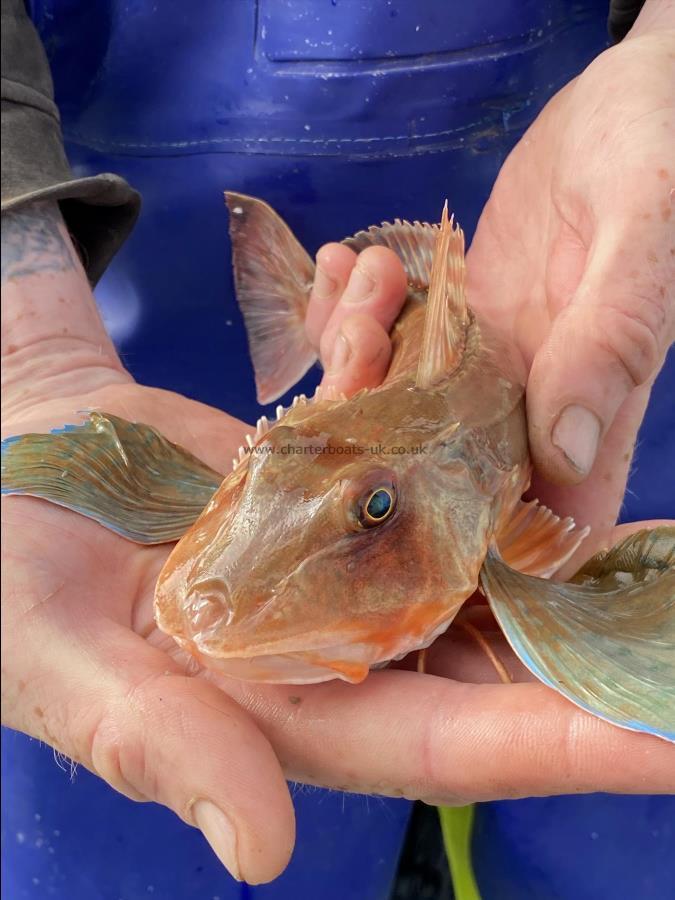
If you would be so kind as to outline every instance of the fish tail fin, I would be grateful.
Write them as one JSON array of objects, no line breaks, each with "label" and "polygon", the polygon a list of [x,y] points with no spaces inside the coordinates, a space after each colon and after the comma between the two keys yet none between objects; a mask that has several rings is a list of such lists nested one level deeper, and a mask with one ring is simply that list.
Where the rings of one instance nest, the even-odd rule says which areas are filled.
[{"label": "fish tail fin", "polygon": [[316,361],[317,356],[306,335],[304,324],[315,268],[313,262],[286,224],[268,204],[256,198],[232,192],[225,192],[228,209],[236,294],[246,327],[255,376],[258,401],[263,405],[274,401],[295,385]]},{"label": "fish tail fin", "polygon": [[675,526],[664,526],[634,533],[611,550],[593,557],[569,583],[556,583],[518,572],[507,566],[493,549],[488,553],[481,575],[483,590],[504,633],[516,654],[534,675],[584,709],[618,726],[675,741]]},{"label": "fish tail fin", "polygon": [[431,272],[420,357],[415,384],[421,388],[429,388],[440,378],[449,374],[460,364],[463,355],[469,318],[465,292],[465,270],[464,235],[462,229],[454,223],[454,218],[448,219],[447,201],[443,210],[441,225],[436,240]]},{"label": "fish tail fin", "polygon": [[93,519],[102,525],[132,541],[143,544],[155,544],[178,540],[199,516],[223,478],[187,451],[165,439],[160,433],[147,425],[131,423],[114,415],[92,412],[84,424],[64,427],[47,434],[26,434],[8,438],[2,442],[2,494],[27,495],[44,499]]}]

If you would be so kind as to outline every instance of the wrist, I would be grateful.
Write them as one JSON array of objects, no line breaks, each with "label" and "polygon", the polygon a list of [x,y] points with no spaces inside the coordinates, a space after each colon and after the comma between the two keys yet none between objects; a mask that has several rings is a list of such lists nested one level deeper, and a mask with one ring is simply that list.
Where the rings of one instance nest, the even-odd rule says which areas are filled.
[{"label": "wrist", "polygon": [[129,381],[103,325],[85,274],[66,229],[56,203],[38,203],[24,209],[5,213],[2,218],[2,334],[0,351],[2,358],[3,412],[14,412],[18,403],[22,407],[48,395],[62,396],[78,382],[85,387],[91,373],[97,371],[96,383],[100,382],[101,370],[113,372]]}]

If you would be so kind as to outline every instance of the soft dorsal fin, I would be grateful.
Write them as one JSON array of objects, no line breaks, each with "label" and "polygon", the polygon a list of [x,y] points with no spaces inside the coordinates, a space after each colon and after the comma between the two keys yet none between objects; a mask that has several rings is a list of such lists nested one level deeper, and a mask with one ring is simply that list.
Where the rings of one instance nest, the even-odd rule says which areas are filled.
[{"label": "soft dorsal fin", "polygon": [[395,219],[393,223],[385,222],[378,226],[372,226],[342,241],[342,243],[358,253],[370,246],[384,246],[395,251],[403,264],[409,285],[415,288],[425,290],[429,287],[434,250],[440,226],[424,222]]},{"label": "soft dorsal fin", "polygon": [[304,324],[315,268],[313,262],[286,224],[268,204],[256,198],[227,191],[225,196],[230,215],[230,226],[236,295],[244,319],[255,376],[258,400],[262,405],[274,401],[296,384],[316,361],[317,356],[306,335]]},{"label": "soft dorsal fin", "polygon": [[416,380],[416,387],[429,388],[440,378],[449,374],[460,364],[464,350],[468,317],[465,289],[464,235],[460,227],[454,224],[454,219],[448,219],[447,201],[443,210],[441,226],[436,239],[427,303],[421,351]]}]

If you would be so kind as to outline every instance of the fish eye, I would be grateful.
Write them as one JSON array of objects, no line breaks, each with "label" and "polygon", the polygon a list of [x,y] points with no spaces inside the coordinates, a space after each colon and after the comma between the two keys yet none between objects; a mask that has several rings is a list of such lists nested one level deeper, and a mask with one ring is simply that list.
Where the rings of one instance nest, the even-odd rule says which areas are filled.
[{"label": "fish eye", "polygon": [[389,518],[394,511],[396,498],[393,486],[388,485],[379,487],[369,492],[359,506],[358,516],[361,526],[368,528],[380,524]]}]

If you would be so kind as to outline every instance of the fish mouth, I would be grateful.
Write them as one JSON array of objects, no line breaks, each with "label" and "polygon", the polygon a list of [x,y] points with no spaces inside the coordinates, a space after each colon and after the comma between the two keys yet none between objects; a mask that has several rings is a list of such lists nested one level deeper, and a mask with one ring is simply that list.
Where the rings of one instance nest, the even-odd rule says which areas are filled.
[{"label": "fish mouth", "polygon": [[295,652],[262,654],[245,657],[213,657],[190,647],[186,647],[204,666],[229,677],[252,682],[282,684],[313,684],[337,679],[352,683],[358,683],[364,680],[373,664],[368,660],[376,648],[370,648],[365,645],[351,645],[346,643],[319,650],[304,650]]},{"label": "fish mouth", "polygon": [[207,668],[236,679],[261,683],[288,684],[309,684],[338,680],[354,684],[364,680],[371,668],[382,667],[394,660],[400,659],[412,652],[426,648],[448,628],[456,613],[456,609],[446,613],[442,620],[431,623],[423,635],[401,634],[395,642],[389,640],[385,643],[376,639],[355,643],[347,637],[343,643],[335,643],[309,648],[305,642],[302,649],[294,649],[252,653],[248,655],[209,653],[206,648],[184,638],[176,638],[179,644]]}]

